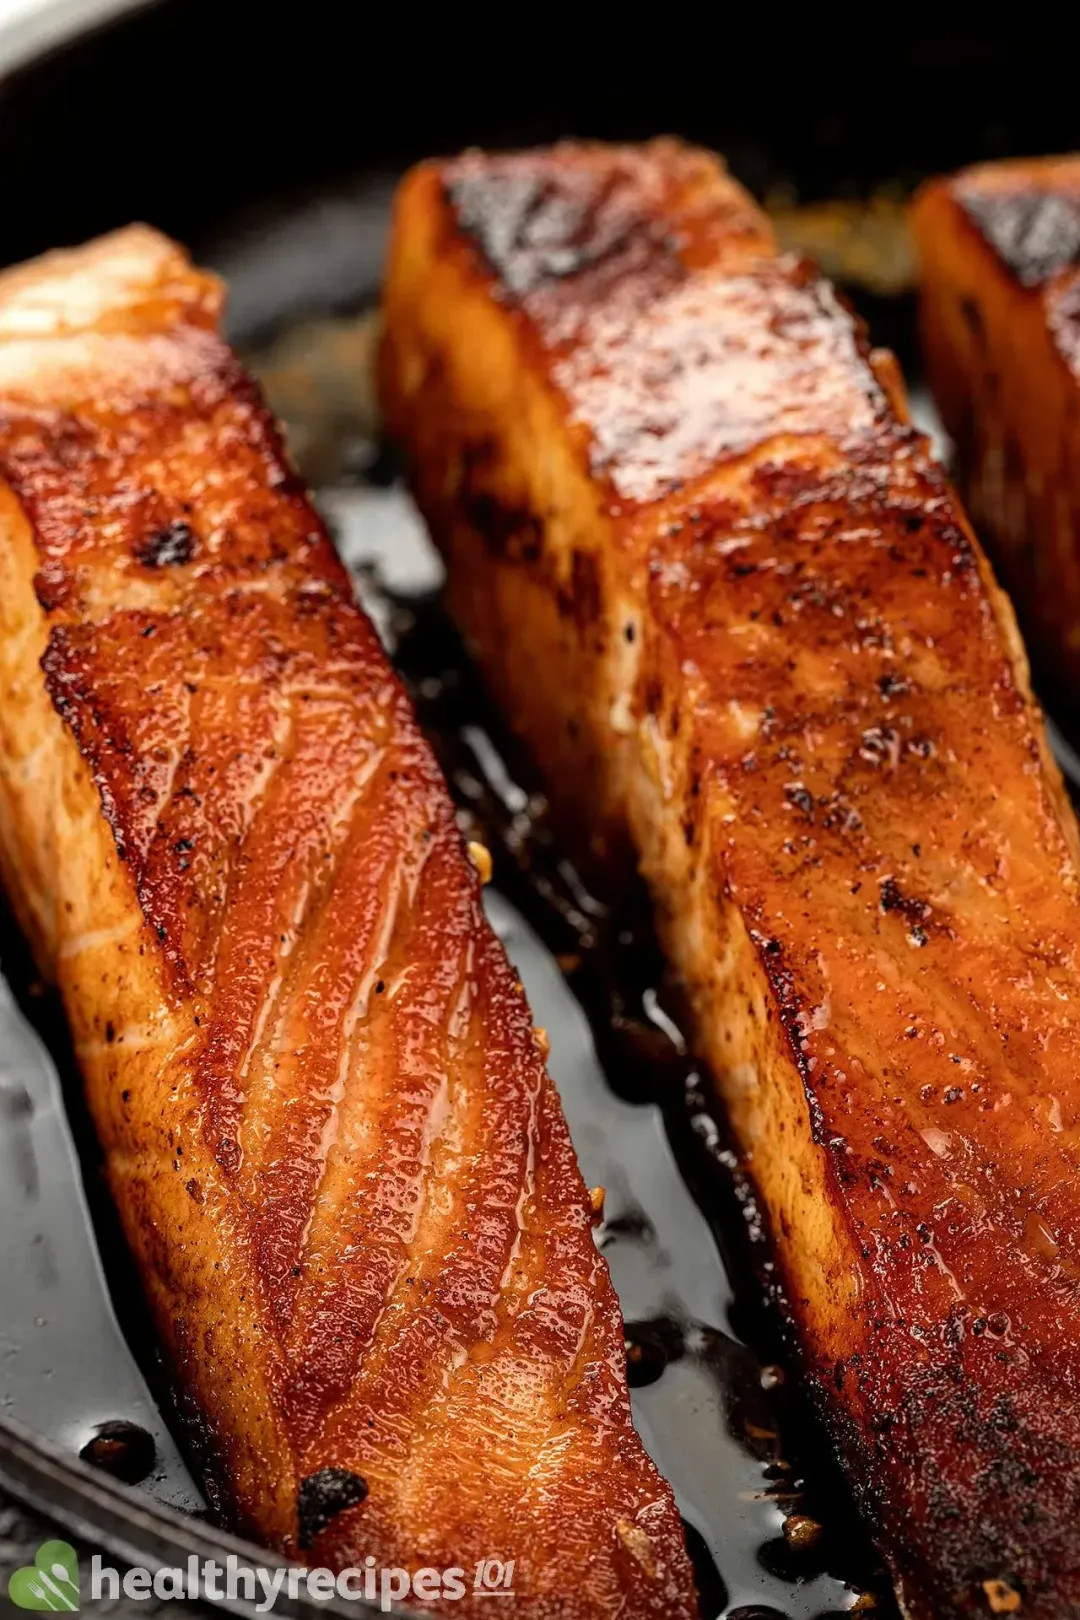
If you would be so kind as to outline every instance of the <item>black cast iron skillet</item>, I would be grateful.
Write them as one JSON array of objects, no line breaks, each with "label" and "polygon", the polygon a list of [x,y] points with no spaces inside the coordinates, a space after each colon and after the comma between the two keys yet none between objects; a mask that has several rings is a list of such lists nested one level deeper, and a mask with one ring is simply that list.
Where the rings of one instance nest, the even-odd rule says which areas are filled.
[{"label": "black cast iron skillet", "polygon": [[[1080,147],[1073,52],[1063,34],[892,21],[888,43],[811,20],[675,8],[664,19],[627,11],[618,22],[551,12],[350,12],[337,0],[276,8],[216,0],[174,0],[124,11],[126,0],[46,0],[46,25],[0,35],[0,226],[0,264],[140,218],[171,232],[231,280],[230,335],[262,376],[438,748],[464,817],[498,852],[492,910],[552,1040],[552,1063],[587,1179],[609,1189],[604,1244],[627,1319],[628,1364],[642,1436],[676,1487],[697,1565],[705,1620],[823,1620],[876,1595],[879,1615],[891,1614],[887,1583],[865,1544],[826,1446],[801,1411],[797,1375],[771,1302],[767,1239],[666,997],[661,966],[634,898],[588,895],[552,840],[527,764],[500,729],[437,602],[438,566],[380,448],[365,369],[393,180],[412,158],[469,144],[525,144],[571,134],[624,139],[671,131],[715,147],[798,236],[803,204],[873,199],[891,259],[900,199],[923,175],[983,157]],[[0,1483],[36,1509],[117,1558],[170,1566],[240,1550],[206,1515],[197,1486],[198,1438],[173,1407],[100,1175],[59,1015],[9,922],[0,941],[14,1000],[0,996]],[[893,263],[850,289],[878,341],[891,343],[918,384],[907,271]],[[0,1560],[23,1561],[46,1529],[23,1518]],[[119,9],[125,15],[87,32],[83,21]]]}]

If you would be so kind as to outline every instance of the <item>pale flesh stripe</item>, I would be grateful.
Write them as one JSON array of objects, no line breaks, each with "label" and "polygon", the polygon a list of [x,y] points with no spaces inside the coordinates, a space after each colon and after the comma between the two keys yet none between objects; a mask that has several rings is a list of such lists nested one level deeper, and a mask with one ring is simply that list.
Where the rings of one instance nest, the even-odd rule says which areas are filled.
[{"label": "pale flesh stripe", "polygon": [[[294,740],[290,758],[276,776],[271,792],[265,795],[244,840],[245,859],[222,914],[223,924],[214,945],[214,976],[228,996],[228,1019],[212,1017],[205,1065],[222,1097],[215,1125],[224,1136],[239,1140],[243,1115],[257,1086],[251,1075],[260,1018],[265,1042],[271,1013],[268,1003],[272,983],[280,978],[277,1001],[285,994],[288,976],[296,967],[294,957],[313,904],[324,894],[333,863],[326,858],[347,839],[353,806],[368,788],[368,777],[380,757],[376,746],[369,747],[350,707],[335,726],[306,724]],[[343,794],[334,772],[319,768],[331,730],[334,752],[351,755],[351,784]],[[288,840],[279,837],[283,820],[291,830]]]},{"label": "pale flesh stripe", "polygon": [[[306,1041],[302,1002],[314,961],[317,967],[343,887],[343,876],[363,845],[381,853],[374,878],[362,871],[356,876],[363,895],[376,898],[394,857],[394,830],[404,812],[389,780],[395,755],[392,749],[373,751],[366,760],[348,732],[336,726],[342,753],[359,755],[348,793],[341,795],[333,775],[310,769],[323,757],[328,738],[315,736],[303,740],[312,757],[299,776],[316,790],[306,802],[298,799],[288,776],[282,779],[280,796],[257,831],[271,853],[283,847],[279,826],[283,819],[294,830],[285,865],[266,897],[276,907],[284,880],[289,922],[274,959],[266,990],[253,1022],[253,1036],[239,1071],[247,1078],[241,1127],[244,1140],[251,1139],[244,1160],[253,1168],[260,1162],[259,1145],[267,1139],[277,1093],[273,1069],[283,1053],[301,1051]],[[241,889],[234,898],[231,915],[244,918],[251,908]],[[271,936],[271,924],[257,919],[251,931],[254,941]],[[252,867],[261,867],[257,848],[253,848]],[[361,937],[357,946],[366,954],[369,944]]]},{"label": "pale flesh stripe", "polygon": [[[383,1000],[393,987],[396,942],[402,930],[408,882],[400,865],[393,885],[388,885],[388,899],[369,959],[370,966],[361,979],[343,1027],[343,1039],[335,1088],[336,1103],[333,1137],[325,1142],[325,1171],[304,1237],[301,1261],[304,1280],[317,1279],[339,1250],[342,1214],[354,1195],[359,1166],[372,1160],[379,1150],[378,1104],[394,1083],[389,1065],[379,1061],[379,1038],[389,1027]],[[305,1326],[298,1316],[289,1340],[294,1350]],[[448,1026],[451,1042],[454,1038],[455,1021],[452,1017]],[[456,1070],[450,1069],[451,1086]]]},{"label": "pale flesh stripe", "polygon": [[[402,1234],[403,1251],[362,1363],[362,1389],[351,1394],[349,1406],[356,1400],[378,1406],[399,1449],[405,1447],[413,1419],[411,1403],[404,1401],[397,1416],[379,1396],[368,1393],[383,1376],[387,1361],[395,1359],[417,1313],[426,1310],[428,1294],[447,1267],[453,1236],[468,1219],[469,1200],[477,1191],[468,1174],[472,1163],[472,1134],[481,1128],[486,1100],[480,1085],[476,1046],[478,1037],[470,1015],[469,967],[467,958],[456,962],[456,982],[449,988],[457,1003],[446,1020],[446,1036],[442,1057],[435,1053],[430,1066],[430,1101],[425,1114],[417,1119],[416,1189],[411,1214],[411,1227]],[[361,1122],[359,1104],[366,1090],[353,1079],[345,1096],[351,1103],[348,1133],[332,1166],[340,1209],[344,1209],[349,1178],[356,1176],[364,1162],[354,1154],[358,1138],[371,1148],[378,1138],[377,1119]],[[412,1364],[415,1371],[441,1377],[442,1359],[428,1356]],[[313,1257],[309,1269],[320,1308],[329,1304],[324,1288],[318,1286],[319,1268]],[[337,1419],[333,1410],[324,1418],[324,1433],[333,1431]],[[413,1048],[407,1066],[415,1071],[420,1059]],[[390,1047],[391,1057],[401,1049],[396,1043]],[[450,1344],[450,1360],[458,1352]]]},{"label": "pale flesh stripe", "polygon": [[[351,1159],[348,1166],[355,1187],[349,1218],[339,1237],[339,1250],[357,1257],[337,1270],[332,1288],[321,1279],[309,1253],[304,1297],[297,1303],[296,1323],[306,1331],[294,1350],[294,1409],[300,1422],[302,1446],[327,1433],[339,1408],[347,1429],[358,1407],[364,1407],[369,1368],[380,1360],[393,1316],[424,1289],[409,1287],[416,1232],[432,1185],[432,1154],[454,1118],[448,1091],[446,1027],[461,987],[463,923],[476,902],[454,856],[458,833],[448,817],[436,832],[407,915],[409,926],[399,932],[385,963],[387,991],[379,1000],[380,1016],[366,1055],[378,1074],[378,1111],[370,1136],[373,1152],[366,1165]],[[346,1325],[338,1370],[325,1384],[320,1411],[309,1387],[307,1345],[322,1342],[328,1323],[341,1317]],[[350,1074],[342,1104],[347,1122],[342,1143],[356,1140],[355,1086],[370,1108],[371,1076]],[[410,989],[407,966],[415,960],[431,964],[414,996]],[[346,1164],[334,1157],[338,1188]],[[325,1388],[340,1391],[327,1402]]]},{"label": "pale flesh stripe", "polygon": [[[520,1117],[513,1104],[488,1085],[479,1086],[487,1098],[478,1120],[479,1135],[465,1140],[453,1197],[456,1220],[467,1210],[468,1239],[459,1223],[444,1229],[439,1251],[415,1255],[417,1281],[431,1288],[391,1341],[384,1339],[377,1360],[366,1365],[361,1379],[373,1409],[396,1401],[398,1390],[409,1390],[423,1429],[427,1407],[419,1408],[421,1395],[440,1400],[440,1391],[452,1386],[468,1362],[471,1347],[487,1359],[497,1341],[501,1325],[520,1303],[506,1280],[521,1241],[522,1194],[531,1187],[533,1147],[536,1126],[534,1097]],[[430,1330],[430,1312],[446,1315],[466,1356],[440,1360],[436,1379],[422,1350]],[[463,1268],[457,1281],[457,1235],[481,1250],[485,1262],[481,1275]],[[487,1039],[477,1046],[489,1061],[501,1038],[493,1026],[496,1015],[488,1003]],[[478,963],[474,970],[483,983],[490,964]],[[393,1466],[400,1469],[401,1447],[392,1445]],[[480,1163],[486,1167],[486,1186],[477,1173]],[[537,1279],[521,1284],[524,1298]]]},{"label": "pale flesh stripe", "polygon": [[[246,1097],[248,1074],[285,991],[291,960],[303,936],[305,923],[334,880],[325,873],[325,856],[344,847],[356,808],[383,761],[383,750],[373,746],[368,753],[357,739],[355,772],[343,793],[330,773],[311,769],[322,758],[323,738],[305,723],[303,737],[299,738],[292,698],[285,698],[293,720],[291,758],[281,758],[276,803],[271,800],[272,782],[268,780],[245,842],[248,871],[254,870],[265,899],[264,923],[274,941],[270,968],[264,968],[262,999],[253,1019],[248,1045],[238,1065],[237,1079]],[[240,915],[248,919],[248,933],[253,942],[260,936],[250,920],[251,880],[237,881],[224,917]],[[331,731],[341,740],[348,737],[339,707],[326,717]],[[292,780],[294,774],[316,786],[316,796],[307,802],[298,794]],[[280,843],[275,816],[287,818],[294,840],[287,846]],[[227,922],[216,941],[219,952],[228,927]],[[305,752],[311,755],[305,771]]]},{"label": "pale flesh stripe", "polygon": [[[380,943],[388,897],[394,919],[400,918],[400,899],[395,893],[395,869],[404,829],[395,825],[393,783],[384,782],[379,793],[369,795],[363,818],[355,820],[321,909],[305,923],[305,954],[279,1003],[278,1021],[257,1062],[258,1090],[250,1093],[243,1121],[243,1139],[255,1145],[244,1166],[245,1189],[258,1232],[261,1261],[283,1330],[286,1334],[300,1283],[295,1270],[301,1265],[304,1234],[318,1204],[325,1163],[321,1149],[334,1112],[345,1014],[358,983],[374,978],[373,953]],[[276,1079],[287,1049],[297,1054],[289,1063],[290,1073],[303,1075],[300,1093],[283,1099]],[[422,860],[424,848],[418,836],[414,838],[415,857]]]}]

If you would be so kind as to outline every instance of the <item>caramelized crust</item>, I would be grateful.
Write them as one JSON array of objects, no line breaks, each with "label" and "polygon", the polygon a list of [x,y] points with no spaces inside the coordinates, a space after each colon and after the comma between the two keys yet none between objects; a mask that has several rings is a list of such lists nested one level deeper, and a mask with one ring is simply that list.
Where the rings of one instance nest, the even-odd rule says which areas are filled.
[{"label": "caramelized crust", "polygon": [[694,1616],[692,1585],[676,1506],[631,1428],[618,1303],[592,1238],[589,1205],[519,984],[488,924],[447,793],[400,688],[252,385],[216,332],[221,290],[153,232],[133,230],[0,278],[0,820],[5,875],[42,960],[63,991],[118,1207],[178,1374],[213,1447],[212,1483],[232,1519],[261,1540],[319,1565],[465,1568],[468,1594],[433,1606],[472,1615],[474,1565],[488,1556],[514,1561],[515,1612],[532,1617]]},{"label": "caramelized crust", "polygon": [[1080,1616],[1080,1010],[1077,833],[1044,739],[1015,625],[951,490],[908,420],[894,361],[867,351],[860,329],[824,283],[774,251],[766,223],[712,159],[664,141],[644,148],[573,147],[420,166],[399,191],[387,286],[381,387],[391,429],[409,453],[417,497],[448,560],[451,602],[515,728],[530,742],[566,815],[611,850],[628,841],[649,880],[666,949],[685,984],[695,1027],[770,1217],[791,1320],[821,1410],[912,1617],[986,1616],[994,1601],[1041,1620]]},{"label": "caramelized crust", "polygon": [[939,409],[956,446],[957,476],[968,505],[1020,614],[1038,677],[1061,705],[1080,710],[1080,156],[986,165],[924,186],[913,208],[912,221],[921,267],[921,325],[927,370]]}]

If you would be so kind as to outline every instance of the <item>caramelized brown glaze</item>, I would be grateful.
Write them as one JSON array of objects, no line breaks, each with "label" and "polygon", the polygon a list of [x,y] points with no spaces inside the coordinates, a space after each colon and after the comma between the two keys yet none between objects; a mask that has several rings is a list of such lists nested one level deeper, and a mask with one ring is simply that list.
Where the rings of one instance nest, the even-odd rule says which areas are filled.
[{"label": "caramelized brown glaze", "polygon": [[267,1542],[316,1564],[464,1568],[467,1596],[432,1605],[458,1615],[484,1611],[471,1586],[478,1559],[513,1560],[514,1612],[531,1617],[693,1616],[697,1610],[675,1502],[632,1431],[618,1305],[592,1236],[590,1208],[519,982],[483,915],[478,882],[431,754],[256,392],[216,332],[220,289],[155,234],[136,229],[0,279],[0,822],[5,873],[42,959],[64,993],[115,1196],[181,1382],[207,1429],[217,1463],[212,1482],[233,1520]]},{"label": "caramelized brown glaze", "polygon": [[[451,600],[514,724],[545,765],[556,802],[606,846],[633,845],[651,887],[667,952],[686,984],[696,1030],[770,1216],[793,1327],[825,1420],[913,1617],[988,1616],[992,1598],[1038,1620],[1080,1617],[1080,929],[1076,830],[1043,736],[1015,626],[954,495],[907,416],[894,361],[868,351],[856,321],[802,265],[775,256],[765,224],[715,162],[666,142],[641,149],[583,147],[421,166],[400,190],[388,281],[381,381],[390,424],[410,453],[417,496],[449,561]],[[508,175],[545,198],[543,277],[521,226],[494,234],[477,217],[483,171],[494,195]],[[620,269],[589,246],[608,239],[610,197],[621,199]],[[559,256],[562,194],[573,198],[573,255]],[[694,174],[693,218],[681,212],[681,176]],[[461,177],[477,190],[462,212]]]},{"label": "caramelized brown glaze", "polygon": [[956,445],[958,480],[1005,584],[1017,605],[1038,674],[1064,706],[1080,704],[1080,157],[985,165],[923,187],[911,216],[921,265],[921,321],[928,374],[943,418]]}]

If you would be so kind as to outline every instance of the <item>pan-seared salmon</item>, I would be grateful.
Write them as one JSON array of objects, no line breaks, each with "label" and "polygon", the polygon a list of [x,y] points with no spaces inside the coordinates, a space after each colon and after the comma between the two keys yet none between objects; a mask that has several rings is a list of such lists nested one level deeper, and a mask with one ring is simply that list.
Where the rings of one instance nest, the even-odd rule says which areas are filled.
[{"label": "pan-seared salmon", "polygon": [[984,165],[922,187],[911,214],[920,263],[920,313],[926,368],[941,414],[956,446],[956,472],[962,493],[1019,613],[1037,673],[1063,704],[1080,711],[1080,156]]},{"label": "pan-seared salmon", "polygon": [[41,959],[63,993],[116,1200],[177,1373],[214,1450],[213,1483],[231,1520],[269,1544],[319,1565],[422,1569],[411,1602],[457,1615],[488,1612],[472,1588],[479,1559],[512,1561],[513,1612],[534,1618],[695,1615],[692,1582],[675,1503],[632,1430],[618,1305],[591,1231],[590,1208],[520,985],[482,912],[480,888],[431,753],[252,384],[217,333],[221,288],[155,233],[137,228],[0,276],[0,825],[6,879]]},{"label": "pan-seared salmon", "polygon": [[894,362],[867,350],[859,325],[808,267],[776,256],[766,221],[712,158],[668,142],[640,148],[573,147],[420,166],[399,194],[386,293],[382,388],[391,431],[407,448],[419,501],[449,562],[450,600],[514,726],[532,745],[564,810],[616,848],[629,839],[652,889],[663,943],[685,986],[697,1043],[711,1067],[769,1214],[794,1329],[822,1411],[910,1614],[924,1620],[1005,1612],[1051,1620],[1080,1616],[1080,927],[1076,830],[1046,745],[1014,623],[953,493],[908,419]]}]

